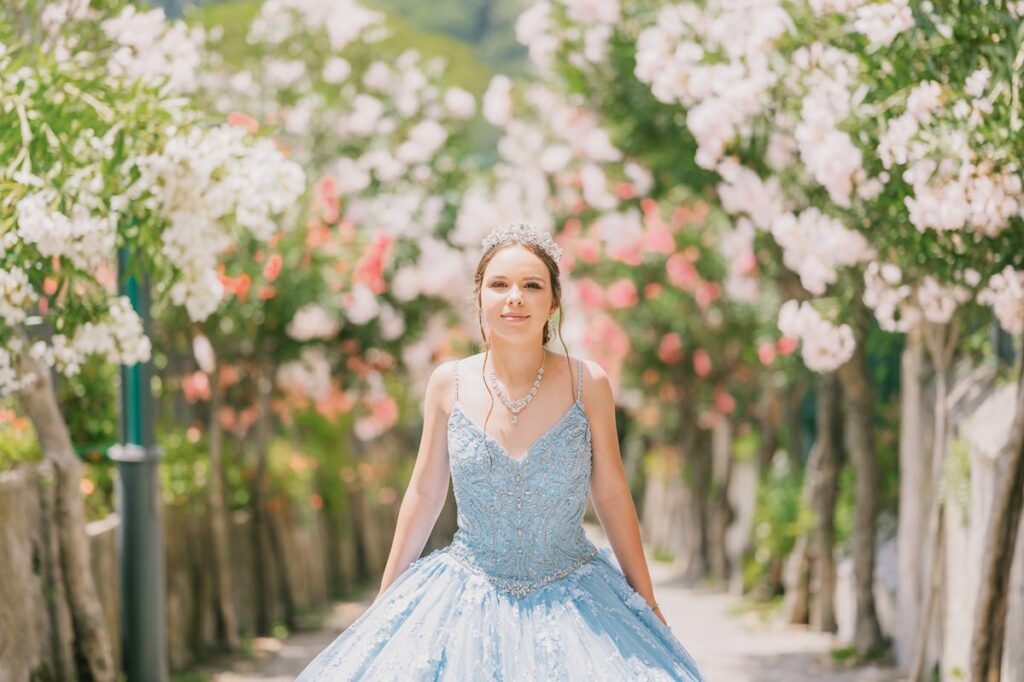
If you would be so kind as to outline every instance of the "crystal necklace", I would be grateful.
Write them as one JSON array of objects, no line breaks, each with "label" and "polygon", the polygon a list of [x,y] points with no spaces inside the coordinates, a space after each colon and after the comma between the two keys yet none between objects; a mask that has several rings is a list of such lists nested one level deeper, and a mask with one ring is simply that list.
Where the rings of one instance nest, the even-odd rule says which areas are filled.
[{"label": "crystal necklace", "polygon": [[508,395],[504,387],[497,379],[493,372],[492,368],[487,368],[486,375],[488,382],[495,391],[500,399],[511,413],[511,420],[513,424],[517,423],[518,415],[532,400],[538,391],[540,387],[544,371],[544,359],[537,372],[536,380],[528,394],[522,398],[514,400]]}]

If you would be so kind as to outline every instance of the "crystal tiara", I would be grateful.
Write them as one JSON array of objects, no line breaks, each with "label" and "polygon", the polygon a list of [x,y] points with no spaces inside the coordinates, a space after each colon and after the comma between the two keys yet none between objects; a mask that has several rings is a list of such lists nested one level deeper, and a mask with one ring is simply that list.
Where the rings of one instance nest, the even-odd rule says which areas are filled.
[{"label": "crystal tiara", "polygon": [[551,257],[556,264],[560,263],[562,252],[549,233],[542,231],[530,224],[521,222],[495,228],[482,242],[483,251],[486,252],[509,243],[532,244],[537,246]]}]

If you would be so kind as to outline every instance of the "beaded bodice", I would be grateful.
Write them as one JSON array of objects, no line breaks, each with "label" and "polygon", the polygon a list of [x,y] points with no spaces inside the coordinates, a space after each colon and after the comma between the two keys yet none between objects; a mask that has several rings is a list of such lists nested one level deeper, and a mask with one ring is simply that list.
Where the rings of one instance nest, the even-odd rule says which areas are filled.
[{"label": "beaded bodice", "polygon": [[570,573],[597,556],[597,548],[586,538],[581,524],[590,483],[592,455],[589,424],[581,402],[582,366],[577,360],[578,383],[575,400],[569,410],[518,459],[512,457],[498,441],[485,433],[462,409],[458,401],[458,362],[455,368],[455,401],[448,422],[448,449],[457,507],[458,528],[448,551],[456,560],[517,598]]}]

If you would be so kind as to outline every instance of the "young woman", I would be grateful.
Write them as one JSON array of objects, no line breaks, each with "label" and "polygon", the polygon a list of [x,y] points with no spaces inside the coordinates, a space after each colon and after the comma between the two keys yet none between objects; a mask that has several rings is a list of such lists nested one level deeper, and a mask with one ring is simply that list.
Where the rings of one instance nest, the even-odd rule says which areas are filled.
[{"label": "young woman", "polygon": [[[298,680],[588,680],[703,680],[695,664],[667,626],[655,598],[641,543],[636,513],[621,464],[610,383],[598,365],[547,350],[555,314],[561,313],[560,250],[549,235],[526,224],[495,229],[485,240],[473,282],[484,353],[437,366],[426,387],[424,431],[412,477],[400,509],[395,536],[379,592],[373,604],[308,666]],[[446,498],[449,476],[454,482],[459,527],[450,545],[418,559]],[[599,550],[585,537],[581,524],[588,493],[613,550]]]}]

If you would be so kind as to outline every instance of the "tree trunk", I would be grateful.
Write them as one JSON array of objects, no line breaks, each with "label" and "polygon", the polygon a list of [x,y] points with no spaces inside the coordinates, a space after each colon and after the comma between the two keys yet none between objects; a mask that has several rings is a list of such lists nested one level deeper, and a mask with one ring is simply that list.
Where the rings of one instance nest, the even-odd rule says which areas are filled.
[{"label": "tree trunk", "polygon": [[903,664],[910,664],[913,653],[913,645],[921,623],[921,604],[925,594],[923,578],[925,573],[924,554],[926,547],[928,503],[937,484],[932,478],[927,454],[932,448],[933,433],[929,427],[933,422],[924,394],[924,387],[930,380],[933,373],[927,362],[921,329],[915,329],[907,335],[901,361],[901,404],[899,458],[900,481],[898,527],[899,568],[897,657]]},{"label": "tree trunk", "polygon": [[1018,377],[1016,409],[1008,440],[1001,454],[1005,474],[999,477],[985,539],[985,549],[971,645],[971,679],[977,682],[996,682],[1000,681],[1005,636],[1009,583],[1017,535],[1024,506],[1024,346],[1019,360],[1022,364],[1021,373]]},{"label": "tree trunk", "polygon": [[936,381],[931,468],[931,485],[928,519],[928,528],[925,540],[923,584],[925,589],[920,622],[914,647],[909,676],[911,682],[927,679],[931,677],[925,670],[927,649],[934,623],[932,615],[941,587],[944,529],[943,502],[939,484],[941,480],[944,466],[948,439],[946,402],[947,394],[947,374],[958,334],[955,324],[945,325],[934,325],[925,323],[922,329],[924,343],[934,368]]},{"label": "tree trunk", "polygon": [[270,371],[262,367],[255,378],[258,410],[255,425],[254,449],[255,457],[255,466],[252,490],[253,532],[255,547],[257,587],[260,595],[257,611],[257,625],[262,632],[269,633],[273,625],[274,608],[271,602],[270,577],[276,576],[276,591],[284,608],[284,619],[289,628],[294,628],[294,608],[290,585],[283,567],[284,558],[279,551],[280,544],[274,522],[270,517],[270,497],[268,487],[268,464],[272,419],[270,408],[270,399],[273,386]]},{"label": "tree trunk", "polygon": [[117,677],[110,639],[92,572],[84,506],[80,488],[82,473],[81,463],[74,451],[67,425],[60,411],[49,370],[25,353],[20,358],[22,376],[35,378],[33,382],[19,391],[19,398],[36,431],[43,455],[53,464],[56,484],[54,517],[58,535],[61,566],[72,613],[75,635],[80,653],[88,669],[88,675],[96,682],[111,682]]},{"label": "tree trunk", "polygon": [[707,578],[709,566],[708,525],[708,507],[707,500],[711,478],[711,457],[705,431],[698,426],[688,406],[684,405],[680,421],[683,432],[681,445],[683,466],[684,511],[685,515],[683,522],[688,531],[684,539],[687,548],[683,573],[684,581],[695,582]]},{"label": "tree trunk", "polygon": [[227,511],[224,496],[223,461],[223,431],[219,416],[223,398],[223,389],[220,383],[218,367],[212,370],[211,382],[210,417],[207,431],[210,462],[210,474],[207,500],[211,535],[211,544],[215,590],[215,607],[219,644],[230,651],[238,650],[240,644],[238,620],[235,608],[230,565],[228,560],[229,548],[227,525]]},{"label": "tree trunk", "polygon": [[809,536],[812,563],[811,580],[811,589],[813,597],[810,619],[812,629],[824,632],[835,632],[837,628],[835,615],[834,596],[836,581],[836,570],[834,556],[835,528],[835,508],[839,490],[839,475],[842,465],[842,454],[839,385],[834,373],[822,377],[817,404],[817,416],[819,439],[821,451],[812,489],[812,508],[817,521]]},{"label": "tree trunk", "polygon": [[834,511],[838,488],[838,473],[841,456],[838,383],[834,374],[822,375],[816,397],[817,435],[807,462],[802,495],[802,506],[812,512],[815,520],[814,527],[801,534],[786,563],[785,575],[786,585],[783,611],[787,624],[811,624],[820,630],[835,631],[834,605],[835,567],[832,552],[834,541]]},{"label": "tree trunk", "polygon": [[732,437],[731,422],[728,417],[722,416],[712,432],[711,463],[711,483],[708,489],[708,554],[711,577],[724,581],[729,580],[730,570],[726,540],[728,528],[734,517],[728,498],[728,491],[732,469]]},{"label": "tree trunk", "polygon": [[854,644],[859,656],[865,658],[877,655],[885,646],[877,616],[874,599],[874,576],[876,525],[879,503],[880,469],[875,449],[873,431],[874,399],[864,346],[866,339],[866,313],[861,309],[855,324],[856,348],[851,359],[837,371],[844,395],[844,424],[847,441],[856,476],[853,540],[854,584],[856,608]]}]

